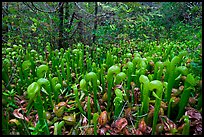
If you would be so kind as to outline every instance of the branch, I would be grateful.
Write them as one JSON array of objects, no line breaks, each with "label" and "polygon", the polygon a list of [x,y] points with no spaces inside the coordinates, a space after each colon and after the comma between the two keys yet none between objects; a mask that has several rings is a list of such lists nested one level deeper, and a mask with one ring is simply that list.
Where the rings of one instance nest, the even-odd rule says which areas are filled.
[{"label": "branch", "polygon": [[2,41],[7,42],[6,39],[5,41],[3,37],[2,36]]},{"label": "branch", "polygon": [[90,17],[89,16],[95,17],[95,16],[89,13],[85,10],[79,6],[77,2],[74,2],[77,7],[81,10],[85,12],[85,13],[89,15],[86,16]]},{"label": "branch", "polygon": [[79,23],[78,23],[76,28],[73,33],[70,37],[71,40],[72,38],[76,32],[79,26]]},{"label": "branch", "polygon": [[113,17],[114,13],[112,12],[110,12],[99,14],[96,16],[92,14],[89,13],[78,5],[76,1],[75,4],[80,10],[82,10],[87,14],[89,14],[87,16],[89,17],[90,16],[99,18],[98,17],[108,16],[106,15],[111,15],[111,13]]},{"label": "branch", "polygon": [[[8,3],[4,3],[6,4],[2,5],[2,10],[4,11],[6,15],[10,13],[8,9]],[[3,13],[3,12],[2,11],[2,13]]]},{"label": "branch", "polygon": [[55,12],[59,10],[59,8],[63,6],[64,2],[60,3],[62,4],[60,5],[59,6],[54,9],[56,10],[50,11],[45,11],[36,7],[33,2],[31,2],[33,7],[37,10],[41,12],[47,13],[51,13]]},{"label": "branch", "polygon": [[75,12],[73,12],[70,22],[68,28],[70,29],[72,25],[75,14]]},{"label": "branch", "polygon": [[2,7],[3,12],[6,14],[8,14],[9,13],[7,9],[4,9],[4,7]]},{"label": "branch", "polygon": [[30,8],[33,12],[37,13],[30,5],[25,2],[23,2],[23,4]]}]

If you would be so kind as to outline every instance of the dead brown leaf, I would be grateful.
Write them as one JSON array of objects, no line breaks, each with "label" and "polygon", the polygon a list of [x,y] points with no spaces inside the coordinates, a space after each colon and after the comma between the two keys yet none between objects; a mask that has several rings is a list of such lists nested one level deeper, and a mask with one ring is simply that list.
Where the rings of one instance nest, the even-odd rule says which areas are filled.
[{"label": "dead brown leaf", "polygon": [[105,127],[101,127],[103,128],[99,129],[99,135],[105,135],[108,130],[109,129]]},{"label": "dead brown leaf", "polygon": [[102,126],[106,124],[107,123],[108,115],[107,117],[107,112],[105,111],[103,111],[100,115],[98,119],[99,124]]},{"label": "dead brown leaf", "polygon": [[84,126],[88,124],[88,120],[85,116],[82,121],[82,126]]},{"label": "dead brown leaf", "polygon": [[125,108],[125,118],[128,120],[132,120],[133,118],[132,117],[131,108],[127,108],[126,110]]},{"label": "dead brown leaf", "polygon": [[19,108],[20,109],[15,109],[13,113],[13,114],[16,118],[23,119],[24,119],[28,122],[29,122],[28,118],[24,116],[20,113],[21,110],[25,111],[25,109]]},{"label": "dead brown leaf", "polygon": [[138,129],[132,129],[132,133],[136,135],[143,135],[141,131]]},{"label": "dead brown leaf", "polygon": [[68,104],[65,102],[61,102],[56,105],[59,107],[66,106]]},{"label": "dead brown leaf", "polygon": [[131,135],[128,129],[127,128],[126,126],[124,129],[123,127],[123,135]]},{"label": "dead brown leaf", "polygon": [[187,112],[186,110],[185,115],[188,115],[191,120],[195,119],[196,120],[201,120],[202,122],[202,118],[201,113],[200,113],[195,109],[191,107],[188,107],[186,108]]},{"label": "dead brown leaf", "polygon": [[195,135],[202,135],[202,116],[200,112],[199,112],[195,109],[191,107],[187,107],[186,110],[188,111],[184,112],[186,113],[184,114],[189,116],[191,129],[194,133],[192,134]]},{"label": "dead brown leaf", "polygon": [[147,128],[147,126],[145,122],[143,117],[138,126],[138,128],[143,134],[146,130]]},{"label": "dead brown leaf", "polygon": [[164,130],[167,132],[168,132],[172,129],[176,129],[177,128],[175,123],[172,121],[166,116],[161,116],[161,122],[164,126]]},{"label": "dead brown leaf", "polygon": [[123,128],[124,128],[128,125],[128,121],[124,118],[121,118],[117,120],[111,124],[111,126],[114,130],[117,134],[118,133],[121,132]]}]

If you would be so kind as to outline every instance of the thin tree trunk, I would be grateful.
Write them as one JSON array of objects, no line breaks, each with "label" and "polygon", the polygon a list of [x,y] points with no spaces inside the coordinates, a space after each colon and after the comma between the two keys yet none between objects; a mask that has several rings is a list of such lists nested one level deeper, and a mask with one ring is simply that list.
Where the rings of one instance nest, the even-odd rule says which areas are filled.
[{"label": "thin tree trunk", "polygon": [[73,12],[69,25],[69,27],[67,28],[71,29],[71,28],[75,14],[75,12]]},{"label": "thin tree trunk", "polygon": [[95,3],[95,15],[94,26],[94,30],[93,39],[93,43],[95,43],[96,39],[96,35],[95,34],[97,30],[97,18],[98,6],[96,1]]},{"label": "thin tree trunk", "polygon": [[[65,20],[68,20],[70,15],[69,12],[69,2],[66,2],[65,11]],[[68,26],[68,22],[65,27],[67,28]]]},{"label": "thin tree trunk", "polygon": [[[70,13],[69,8],[70,10],[69,4],[70,6],[69,2],[66,2],[65,5],[65,12],[64,23],[64,27],[67,28],[69,27],[69,22],[68,24],[70,14],[69,11]],[[68,46],[70,42],[69,43],[69,38],[65,40],[64,39],[64,44],[67,46]],[[65,35],[68,37],[69,35],[69,33]],[[67,33],[66,31],[65,33]],[[68,47],[66,47],[66,48],[67,48]]]},{"label": "thin tree trunk", "polygon": [[[8,39],[8,31],[9,33],[8,23],[5,23],[7,24],[3,26],[2,31],[2,39],[3,37],[4,39],[3,34],[7,34],[5,35],[5,39],[3,40],[6,40],[2,42],[6,42]],[[6,8],[2,10],[3,19],[6,15],[8,18],[9,14],[9,7],[8,2],[5,2],[4,4]],[[4,11],[4,12],[3,13],[3,11]]]},{"label": "thin tree trunk", "polygon": [[59,7],[60,5],[59,12],[59,17],[60,21],[59,26],[59,39],[58,46],[59,50],[61,48],[63,48],[63,6],[62,2],[59,2]]},{"label": "thin tree trunk", "polygon": [[83,33],[83,24],[81,20],[80,20],[78,25],[79,35],[79,40],[77,40],[83,43],[83,38],[84,34]]}]

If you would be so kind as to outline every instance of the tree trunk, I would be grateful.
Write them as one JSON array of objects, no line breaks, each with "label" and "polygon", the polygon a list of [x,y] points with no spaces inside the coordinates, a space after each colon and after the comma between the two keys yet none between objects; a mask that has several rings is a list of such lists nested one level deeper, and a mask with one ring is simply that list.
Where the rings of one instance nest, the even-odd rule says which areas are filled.
[{"label": "tree trunk", "polygon": [[[66,2],[65,11],[65,21],[68,21],[70,15],[69,12],[69,2]],[[68,23],[67,22],[65,27],[67,28],[68,27]]]},{"label": "tree trunk", "polygon": [[[65,5],[65,12],[64,23],[64,27],[67,28],[69,27],[69,22],[68,24],[69,20],[70,13],[68,12],[70,12],[69,8],[70,10],[69,4],[70,6],[69,2],[66,2]],[[64,43],[63,41],[64,45],[68,46],[70,42],[69,41],[69,37],[68,39],[69,33],[67,35],[67,32],[65,32],[66,36],[65,34],[66,39],[64,39]],[[67,48],[66,46],[65,48]]]},{"label": "tree trunk", "polygon": [[[8,38],[8,34],[9,30],[8,25],[9,22],[6,22],[2,27],[2,38],[3,42],[7,42]],[[8,2],[5,2],[3,3],[5,6],[6,7],[2,9],[2,18],[6,17],[7,16],[8,18],[9,14],[9,7]]]},{"label": "tree trunk", "polygon": [[63,48],[63,2],[59,2],[59,7],[60,5],[59,10],[59,21],[60,19],[59,28],[59,39],[58,46],[59,50],[61,48]]},{"label": "tree trunk", "polygon": [[98,6],[96,1],[95,3],[95,13],[94,26],[94,30],[93,39],[93,43],[95,43],[96,39],[96,35],[95,34],[97,30],[97,18]]},{"label": "tree trunk", "polygon": [[83,29],[84,31],[84,26],[82,21],[81,20],[83,19],[81,19],[78,24],[78,31],[79,35],[78,40],[79,41],[83,43],[84,43],[84,38],[83,35],[84,37],[84,33]]}]

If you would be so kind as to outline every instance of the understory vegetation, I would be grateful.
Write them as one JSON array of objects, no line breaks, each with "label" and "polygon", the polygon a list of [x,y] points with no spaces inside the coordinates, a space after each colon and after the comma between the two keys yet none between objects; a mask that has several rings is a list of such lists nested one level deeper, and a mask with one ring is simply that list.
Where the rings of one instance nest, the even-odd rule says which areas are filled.
[{"label": "understory vegetation", "polygon": [[9,135],[202,135],[202,2],[37,2],[2,2],[2,135]]}]

